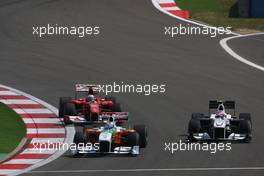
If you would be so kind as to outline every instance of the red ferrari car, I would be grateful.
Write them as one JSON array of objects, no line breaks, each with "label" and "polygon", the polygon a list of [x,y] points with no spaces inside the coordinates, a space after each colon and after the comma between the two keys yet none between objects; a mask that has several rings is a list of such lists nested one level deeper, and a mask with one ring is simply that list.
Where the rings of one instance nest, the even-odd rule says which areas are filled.
[{"label": "red ferrari car", "polygon": [[[96,85],[84,84],[76,84],[75,87],[75,97],[74,99],[70,97],[62,97],[60,98],[59,107],[59,117],[64,118],[64,120],[65,124],[70,123],[70,118],[75,118],[75,121],[79,119],[80,122],[85,120],[87,122],[95,122],[99,120],[99,117],[102,112],[121,112],[121,108],[119,103],[117,103],[115,97],[107,96],[104,98],[96,98],[95,96],[98,92],[98,88]],[[85,94],[86,95],[78,99],[78,93],[80,93],[81,92]]]}]

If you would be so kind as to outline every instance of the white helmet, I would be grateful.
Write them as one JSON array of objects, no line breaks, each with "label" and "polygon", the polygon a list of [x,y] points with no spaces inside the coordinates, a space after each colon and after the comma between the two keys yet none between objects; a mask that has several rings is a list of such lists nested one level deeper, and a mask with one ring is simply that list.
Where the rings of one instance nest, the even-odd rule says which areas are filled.
[{"label": "white helmet", "polygon": [[91,94],[87,96],[87,101],[90,102],[95,100],[95,99],[94,95],[91,95]]},{"label": "white helmet", "polygon": [[225,108],[223,104],[219,104],[218,109],[217,107],[216,117],[222,117],[226,116],[225,109]]}]

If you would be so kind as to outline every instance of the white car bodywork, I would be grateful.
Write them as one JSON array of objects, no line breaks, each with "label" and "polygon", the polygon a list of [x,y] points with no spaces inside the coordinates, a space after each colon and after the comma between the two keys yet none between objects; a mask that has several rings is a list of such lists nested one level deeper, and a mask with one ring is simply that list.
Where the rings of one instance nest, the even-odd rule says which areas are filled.
[{"label": "white car bodywork", "polygon": [[[218,106],[218,111],[217,113],[213,114],[210,115],[209,120],[210,118],[213,122],[212,131],[213,129],[213,136],[211,136],[207,133],[194,133],[193,136],[195,139],[199,141],[204,140],[242,140],[246,139],[246,135],[244,134],[230,133],[226,138],[226,134],[229,129],[231,131],[230,125],[230,121],[234,119],[233,118],[232,115],[226,113],[223,105],[222,104]],[[221,130],[222,129],[224,138],[216,138],[215,136],[216,130]],[[219,110],[220,108],[221,108],[223,109]]]},{"label": "white car bodywork", "polygon": [[[90,123],[107,123],[108,119],[111,117],[118,119],[119,118],[124,118],[128,117],[129,113],[127,112],[114,112],[114,114],[110,115],[108,114],[110,113],[104,112],[100,115],[99,114],[98,121],[94,121]],[[80,124],[89,123],[84,117],[84,116],[77,115],[75,116],[71,116],[65,115],[64,117],[64,121],[67,121],[69,123],[76,124]],[[66,119],[68,120],[65,120]]]}]

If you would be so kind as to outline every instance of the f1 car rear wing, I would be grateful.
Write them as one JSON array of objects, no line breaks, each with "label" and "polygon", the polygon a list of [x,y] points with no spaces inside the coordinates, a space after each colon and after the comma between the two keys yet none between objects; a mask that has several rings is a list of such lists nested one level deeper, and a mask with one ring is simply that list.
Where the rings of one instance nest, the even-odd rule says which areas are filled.
[{"label": "f1 car rear wing", "polygon": [[103,112],[99,117],[99,119],[104,120],[110,120],[108,119],[112,118],[116,121],[119,120],[129,120],[129,112]]},{"label": "f1 car rear wing", "polygon": [[217,109],[220,104],[223,104],[224,105],[226,109],[235,109],[235,101],[224,101],[220,100],[222,101],[218,100],[210,100],[209,103],[209,109]]},{"label": "f1 car rear wing", "polygon": [[95,91],[93,92],[98,92],[99,90],[99,86],[95,84],[75,84],[75,91],[80,92],[87,92],[91,90]]},{"label": "f1 car rear wing", "polygon": [[99,121],[102,121],[103,122],[107,120],[108,122],[110,119],[115,121],[117,122],[118,121],[127,121],[128,128],[130,129],[132,128],[131,123],[130,115],[129,112],[103,112],[99,117]]},{"label": "f1 car rear wing", "polygon": [[77,92],[84,92],[88,94],[92,94],[93,95],[98,93],[99,91],[99,86],[95,84],[75,84],[75,96],[77,99]]},{"label": "f1 car rear wing", "polygon": [[66,121],[76,125],[81,125],[98,124],[104,124],[112,120],[113,121],[119,122],[122,121],[121,123],[123,123],[123,121],[127,121],[129,123],[127,123],[130,129],[131,127],[131,120],[129,114],[129,112],[104,112],[98,117],[98,121],[87,121],[84,117],[78,116],[68,116]]},{"label": "f1 car rear wing", "polygon": [[234,110],[234,115],[235,113],[235,101],[230,101],[214,100],[210,100],[209,103],[209,112],[210,114],[210,110],[213,109],[217,109],[220,104],[223,104],[225,108],[225,109]]}]

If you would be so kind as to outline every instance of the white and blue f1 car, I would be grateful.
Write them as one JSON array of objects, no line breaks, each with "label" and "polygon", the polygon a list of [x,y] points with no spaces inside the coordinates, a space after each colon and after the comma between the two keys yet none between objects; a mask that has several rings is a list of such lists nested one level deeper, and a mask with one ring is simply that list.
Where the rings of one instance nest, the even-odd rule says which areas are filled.
[{"label": "white and blue f1 car", "polygon": [[[238,118],[236,115],[235,108],[235,101],[218,101],[214,100],[209,102],[209,115],[207,116],[201,113],[193,113],[188,126],[188,138],[190,142],[199,141],[207,141],[212,140],[216,141],[223,140],[237,141],[246,142],[250,142],[252,137],[251,133],[252,131],[252,126],[251,115],[248,113],[240,113]],[[233,112],[233,116],[225,111],[232,110]],[[211,109],[216,109],[216,113],[211,113]]]}]

